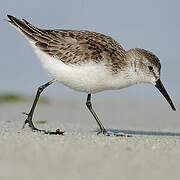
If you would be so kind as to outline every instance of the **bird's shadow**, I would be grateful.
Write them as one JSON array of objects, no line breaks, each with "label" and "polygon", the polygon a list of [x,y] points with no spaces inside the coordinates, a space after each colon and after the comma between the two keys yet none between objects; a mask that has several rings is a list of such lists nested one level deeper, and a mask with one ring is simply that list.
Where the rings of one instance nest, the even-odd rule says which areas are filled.
[{"label": "bird's shadow", "polygon": [[[142,135],[157,136],[180,136],[180,133],[173,132],[169,132],[155,131],[149,131],[133,130],[128,130],[120,129],[122,130],[116,129],[107,129],[107,131],[109,131],[113,133],[121,133],[128,134],[133,136],[134,135]],[[95,132],[99,132],[99,129],[96,129]]]}]

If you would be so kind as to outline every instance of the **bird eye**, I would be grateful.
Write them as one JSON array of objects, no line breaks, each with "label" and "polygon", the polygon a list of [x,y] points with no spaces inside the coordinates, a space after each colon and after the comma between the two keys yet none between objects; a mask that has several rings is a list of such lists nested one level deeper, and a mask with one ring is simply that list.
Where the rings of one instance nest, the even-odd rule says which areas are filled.
[{"label": "bird eye", "polygon": [[152,66],[148,66],[149,70],[152,71],[153,69],[153,67]]}]

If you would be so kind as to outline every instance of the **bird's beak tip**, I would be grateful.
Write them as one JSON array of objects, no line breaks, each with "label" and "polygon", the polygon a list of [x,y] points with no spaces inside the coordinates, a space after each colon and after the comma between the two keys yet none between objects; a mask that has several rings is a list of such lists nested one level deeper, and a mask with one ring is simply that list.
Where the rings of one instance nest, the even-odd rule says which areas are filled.
[{"label": "bird's beak tip", "polygon": [[156,82],[155,87],[158,89],[168,102],[173,110],[176,111],[176,109],[172,101],[167,92],[160,79],[159,78]]}]

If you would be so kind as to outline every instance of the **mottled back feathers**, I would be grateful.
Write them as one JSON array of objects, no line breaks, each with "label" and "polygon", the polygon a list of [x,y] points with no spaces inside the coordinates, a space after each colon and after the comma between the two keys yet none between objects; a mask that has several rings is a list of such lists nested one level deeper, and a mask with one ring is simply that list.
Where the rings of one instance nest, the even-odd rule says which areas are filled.
[{"label": "mottled back feathers", "polygon": [[108,36],[98,33],[89,31],[81,30],[60,30],[62,29],[54,30],[48,30],[40,29],[32,25],[24,19],[22,21],[12,16],[8,15],[11,24],[15,25],[30,41],[33,41],[38,48],[47,54],[60,60],[66,64],[76,64],[88,62],[90,59],[97,63],[103,60],[107,66],[112,65],[112,72],[116,72],[121,69],[127,65],[125,59],[125,51],[115,40]]}]

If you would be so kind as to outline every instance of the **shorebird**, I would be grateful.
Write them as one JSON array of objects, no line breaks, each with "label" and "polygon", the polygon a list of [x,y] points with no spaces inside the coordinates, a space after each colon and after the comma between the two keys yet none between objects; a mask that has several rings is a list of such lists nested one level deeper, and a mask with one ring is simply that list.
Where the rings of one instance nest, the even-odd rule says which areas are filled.
[{"label": "shorebird", "polygon": [[101,122],[92,107],[91,100],[91,94],[97,93],[106,90],[118,90],[139,83],[152,83],[162,94],[166,99],[174,111],[176,110],[174,105],[163,85],[160,79],[160,75],[161,65],[158,57],[151,52],[147,50],[136,48],[125,51],[119,43],[110,37],[100,33],[83,30],[66,30],[60,29],[50,30],[37,28],[24,19],[20,20],[10,15],[7,15],[9,19],[8,22],[20,32],[28,41],[35,51],[41,62],[43,67],[52,75],[53,79],[38,88],[34,101],[29,113],[26,113],[27,116],[23,128],[27,123],[33,131],[40,131],[46,134],[62,134],[64,133],[58,130],[54,132],[39,129],[35,127],[32,121],[34,111],[41,93],[46,88],[56,81],[61,83],[75,90],[87,93],[86,105],[96,121],[100,129],[99,133],[110,135]]}]

